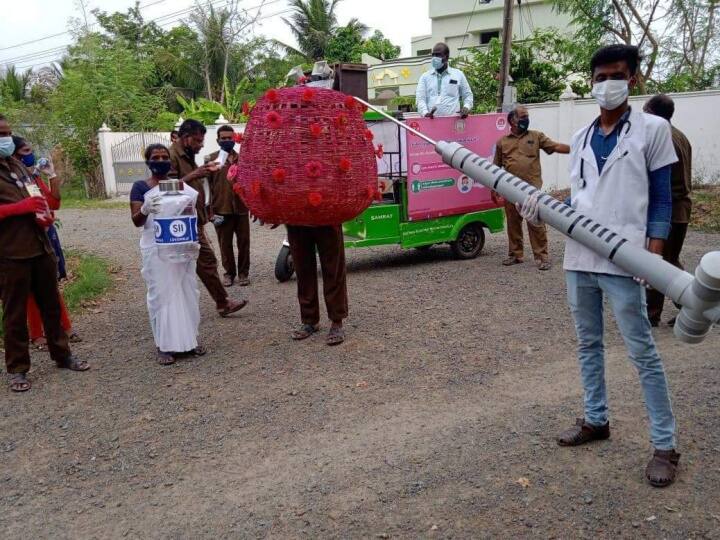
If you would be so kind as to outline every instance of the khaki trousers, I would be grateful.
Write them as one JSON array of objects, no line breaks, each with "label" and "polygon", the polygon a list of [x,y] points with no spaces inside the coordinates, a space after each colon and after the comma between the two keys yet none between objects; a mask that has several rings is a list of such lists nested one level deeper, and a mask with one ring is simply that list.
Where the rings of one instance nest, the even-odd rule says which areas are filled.
[{"label": "khaki trousers", "polygon": [[39,308],[50,355],[55,362],[62,362],[71,356],[67,335],[61,324],[61,309],[57,275],[57,263],[54,255],[46,254],[28,259],[0,259],[0,295],[2,299],[5,358],[8,373],[26,373],[30,370],[29,337],[27,322],[27,308],[28,298],[32,294]]},{"label": "khaki trousers", "polygon": [[[226,275],[232,277],[247,278],[249,274],[250,258],[250,237],[249,214],[240,215],[236,214],[230,215],[223,215],[224,221],[221,225],[215,226],[221,253],[221,261]],[[238,252],[236,261],[233,244],[235,240]]]},{"label": "khaki trousers", "polygon": [[[524,255],[523,236],[522,224],[524,220],[520,215],[514,205],[506,202],[505,206],[506,222],[506,227],[508,239],[508,252],[509,256],[522,259]],[[547,233],[545,224],[541,224],[537,226],[527,223],[528,234],[535,260],[539,262],[544,262],[548,260],[548,256]]]},{"label": "khaki trousers", "polygon": [[287,226],[288,239],[297,278],[297,287],[302,323],[316,325],[320,320],[317,274],[316,251],[319,256],[322,274],[324,298],[329,319],[334,322],[340,322],[348,316],[348,304],[344,240],[341,226],[304,227],[300,226]]}]

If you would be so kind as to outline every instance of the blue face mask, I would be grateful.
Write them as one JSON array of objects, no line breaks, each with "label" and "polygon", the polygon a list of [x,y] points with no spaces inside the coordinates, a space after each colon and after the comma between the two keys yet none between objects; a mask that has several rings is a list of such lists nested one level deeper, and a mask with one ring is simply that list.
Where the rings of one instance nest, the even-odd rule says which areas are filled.
[{"label": "blue face mask", "polygon": [[163,160],[161,161],[147,161],[146,164],[149,169],[154,176],[162,178],[166,176],[170,170],[172,165],[170,160]]},{"label": "blue face mask", "polygon": [[36,159],[34,153],[29,153],[29,154],[22,156],[21,160],[26,167],[32,167],[36,164]]},{"label": "blue face mask", "polygon": [[229,153],[234,149],[235,143],[234,141],[219,141],[218,143],[221,149]]},{"label": "blue face mask", "polygon": [[441,69],[444,65],[444,61],[442,57],[433,56],[432,59],[432,66],[436,71]]},{"label": "blue face mask", "polygon": [[11,136],[7,136],[5,137],[0,137],[0,158],[6,158],[11,157],[15,150],[15,145]]}]

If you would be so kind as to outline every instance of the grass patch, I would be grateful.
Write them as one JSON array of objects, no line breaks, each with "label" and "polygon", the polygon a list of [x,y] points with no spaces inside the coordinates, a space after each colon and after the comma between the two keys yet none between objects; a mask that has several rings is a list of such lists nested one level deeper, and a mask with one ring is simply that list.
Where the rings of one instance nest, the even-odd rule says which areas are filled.
[{"label": "grass patch", "polygon": [[102,258],[92,255],[84,254],[71,250],[65,252],[68,275],[68,280],[62,285],[62,292],[68,308],[71,312],[83,307],[104,293],[113,284],[108,263]]},{"label": "grass patch", "polygon": [[708,186],[695,187],[692,196],[693,204],[690,227],[696,230],[705,232],[720,233],[720,185]]},{"label": "grass patch", "polygon": [[[97,256],[85,254],[72,250],[65,251],[68,280],[62,282],[61,287],[62,293],[68,308],[71,313],[85,307],[96,305],[94,301],[112,286],[111,269],[105,260]],[[0,324],[0,338],[3,334],[3,328]]]}]

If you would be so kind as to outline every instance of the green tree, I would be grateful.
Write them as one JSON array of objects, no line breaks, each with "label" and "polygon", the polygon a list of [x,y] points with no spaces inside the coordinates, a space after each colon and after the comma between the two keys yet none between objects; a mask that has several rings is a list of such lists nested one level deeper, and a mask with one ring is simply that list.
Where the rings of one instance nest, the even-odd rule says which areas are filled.
[{"label": "green tree", "polygon": [[[514,42],[511,51],[511,60],[510,73],[517,91],[518,103],[534,103],[557,100],[568,82],[577,93],[584,94],[588,89],[586,85],[590,47],[586,45],[579,45],[555,30],[536,30],[527,40]],[[476,112],[487,112],[495,110],[496,98],[501,59],[501,43],[495,38],[485,47],[473,48],[467,58],[458,62],[467,77],[474,94]]]},{"label": "green tree", "polygon": [[[289,4],[292,11],[290,18],[283,18],[298,44],[298,49],[278,41],[289,53],[301,56],[312,62],[324,59],[328,56],[328,46],[338,28],[337,24],[336,7],[343,0],[290,0]],[[367,32],[367,27],[354,18],[344,28],[353,29],[363,35]]]},{"label": "green tree", "polygon": [[154,128],[154,119],[163,108],[161,99],[147,90],[148,81],[153,77],[153,66],[150,61],[138,59],[136,52],[117,43],[110,48],[104,46],[100,37],[91,34],[81,37],[76,45],[71,47],[64,76],[47,103],[56,127],[57,140],[69,155],[75,169],[82,175],[86,194],[91,197],[105,196],[97,144],[97,130],[104,122],[115,131],[134,131]]},{"label": "green tree", "polygon": [[375,30],[372,36],[363,42],[363,52],[380,59],[384,61],[398,58],[400,55],[401,47],[394,45],[390,40],[385,37],[381,31]]},{"label": "green tree", "polygon": [[31,67],[23,72],[19,72],[14,65],[8,65],[5,70],[4,73],[0,74],[0,92],[5,100],[10,101],[18,102],[26,100],[29,96],[29,85],[33,73]]},{"label": "green tree", "polygon": [[362,54],[364,50],[364,40],[361,31],[355,26],[349,25],[336,29],[328,42],[325,53],[325,59],[331,63],[337,62],[356,63],[360,62]]}]

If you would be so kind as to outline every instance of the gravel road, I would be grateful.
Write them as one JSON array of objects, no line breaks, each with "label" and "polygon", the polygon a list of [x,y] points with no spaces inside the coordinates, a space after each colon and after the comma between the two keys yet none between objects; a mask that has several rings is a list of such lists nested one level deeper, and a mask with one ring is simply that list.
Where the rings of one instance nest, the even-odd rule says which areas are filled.
[{"label": "gravel road", "polygon": [[[678,483],[660,491],[645,484],[643,470],[651,451],[638,377],[628,361],[614,323],[610,323],[606,346],[613,433],[611,440],[576,449],[558,449],[553,438],[580,416],[582,399],[561,267],[540,274],[531,263],[503,269],[504,235],[489,236],[483,256],[473,261],[455,262],[445,246],[423,253],[391,247],[348,252],[351,315],[346,345],[326,348],[322,335],[301,344],[291,343],[288,332],[298,319],[294,282],[277,284],[272,269],[284,232],[252,227],[252,287],[230,289],[234,295],[249,294],[250,305],[235,318],[219,319],[203,289],[201,335],[209,355],[164,368],[156,364],[139,269],[138,237],[125,210],[66,210],[61,212],[63,244],[105,256],[117,267],[114,287],[97,308],[76,316],[76,327],[86,340],[76,350],[94,366],[86,375],[56,371],[43,353],[33,355],[32,392],[17,396],[0,387],[0,538],[249,538],[268,537],[483,538],[498,537],[595,538],[599,537],[720,538],[720,332],[695,347],[676,342],[667,326],[656,333],[672,387],[683,459]],[[691,268],[702,253],[720,245],[720,235],[691,233],[684,256]],[[559,264],[563,239],[551,232],[551,251]]]}]

